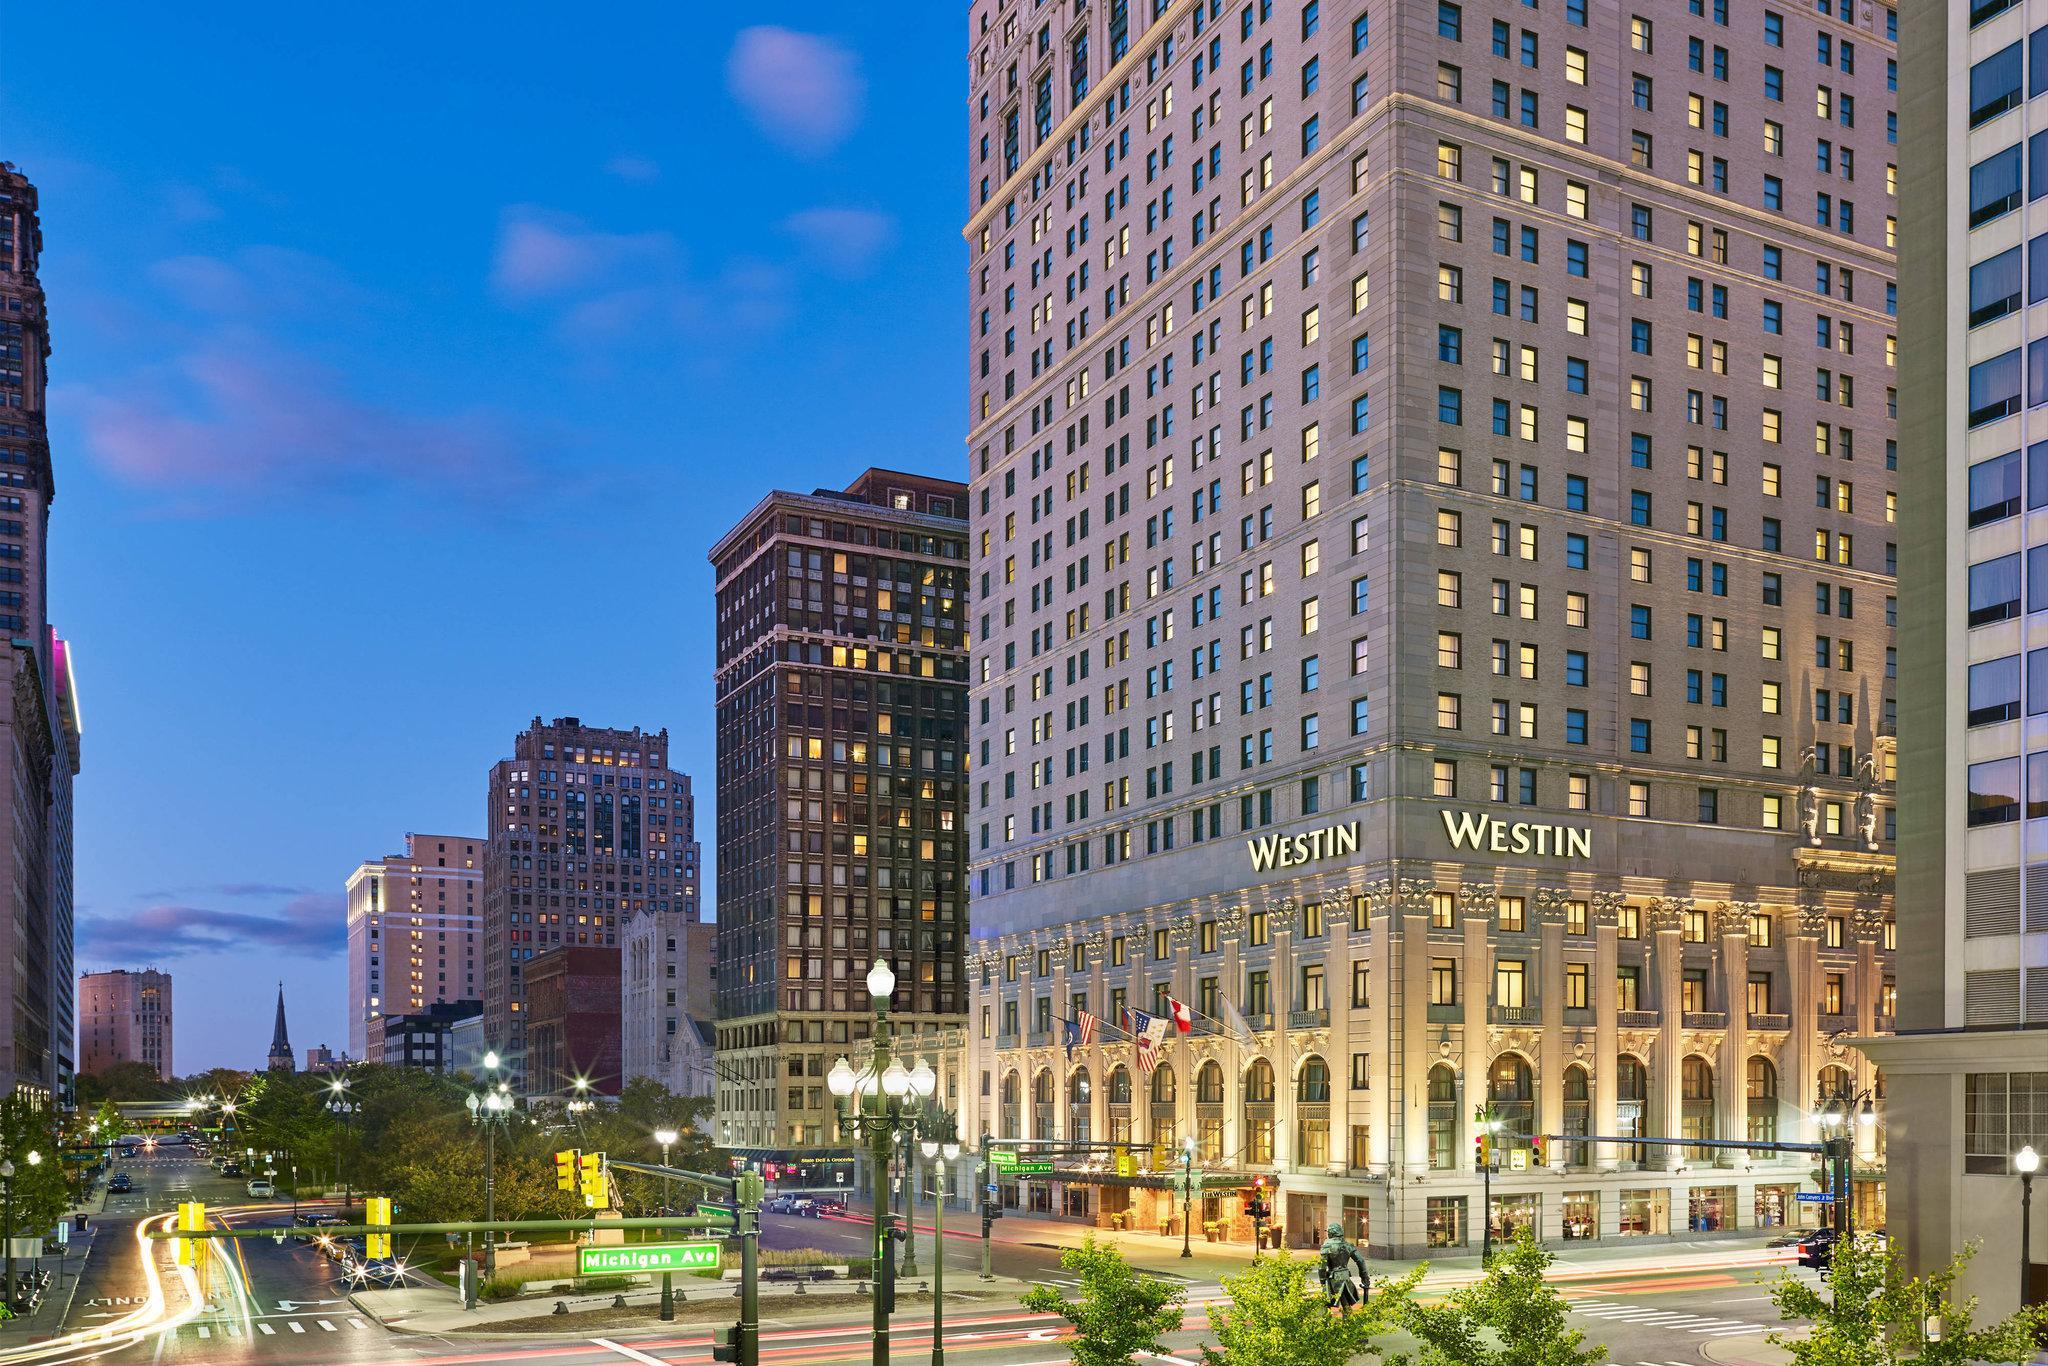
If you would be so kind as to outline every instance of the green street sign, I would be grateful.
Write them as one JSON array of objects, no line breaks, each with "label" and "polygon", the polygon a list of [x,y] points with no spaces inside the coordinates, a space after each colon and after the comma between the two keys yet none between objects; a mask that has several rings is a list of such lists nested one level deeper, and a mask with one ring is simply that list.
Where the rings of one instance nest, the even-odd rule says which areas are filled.
[{"label": "green street sign", "polygon": [[719,1219],[729,1224],[736,1223],[735,1211],[730,1207],[722,1205],[707,1203],[700,1203],[695,1207],[699,1216]]},{"label": "green street sign", "polygon": [[1049,1160],[1014,1160],[1010,1170],[1017,1176],[1038,1175],[1050,1175],[1054,1169],[1054,1164]]},{"label": "green street sign", "polygon": [[606,1246],[583,1246],[578,1249],[578,1275],[649,1272],[681,1272],[718,1269],[721,1265],[719,1244],[707,1243],[641,1244]]},{"label": "green street sign", "polygon": [[1015,1151],[1010,1149],[991,1149],[989,1156],[989,1163],[992,1168],[999,1169],[1008,1169],[1015,1168],[1018,1164],[1019,1160]]}]

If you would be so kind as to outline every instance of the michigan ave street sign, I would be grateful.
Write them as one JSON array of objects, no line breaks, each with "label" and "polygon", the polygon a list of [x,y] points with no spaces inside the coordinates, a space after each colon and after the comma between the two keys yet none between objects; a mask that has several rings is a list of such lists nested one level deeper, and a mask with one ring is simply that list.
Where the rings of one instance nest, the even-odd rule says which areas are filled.
[{"label": "michigan ave street sign", "polygon": [[718,1269],[721,1265],[719,1244],[710,1242],[697,1243],[585,1246],[578,1249],[578,1275],[619,1273],[678,1272]]}]

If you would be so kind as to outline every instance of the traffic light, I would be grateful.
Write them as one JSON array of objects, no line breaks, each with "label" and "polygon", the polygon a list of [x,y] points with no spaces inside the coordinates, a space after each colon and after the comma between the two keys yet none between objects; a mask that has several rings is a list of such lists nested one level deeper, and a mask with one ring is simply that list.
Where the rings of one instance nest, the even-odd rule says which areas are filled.
[{"label": "traffic light", "polygon": [[881,1266],[876,1269],[875,1284],[883,1314],[894,1314],[896,1306],[895,1289],[897,1256],[896,1243],[906,1235],[896,1227],[892,1216],[883,1232],[883,1239],[881,1249]]},{"label": "traffic light", "polygon": [[[204,1230],[207,1226],[206,1205],[202,1202],[181,1202],[177,1207],[176,1227],[182,1231]],[[176,1261],[179,1265],[192,1266],[198,1264],[199,1240],[180,1238],[174,1240]]]},{"label": "traffic light", "polygon": [[576,1148],[557,1152],[554,1156],[556,1169],[558,1189],[565,1192],[575,1192],[578,1188],[579,1182],[578,1178],[579,1152]]},{"label": "traffic light", "polygon": [[1266,1220],[1269,1216],[1270,1212],[1265,1199],[1265,1178],[1261,1175],[1255,1177],[1252,1195],[1246,1207],[1246,1215],[1256,1223]]},{"label": "traffic light", "polygon": [[[365,1224],[372,1226],[382,1225],[388,1227],[392,1221],[392,1200],[387,1197],[368,1197],[365,1202]],[[388,1233],[367,1235],[365,1242],[365,1259],[389,1259],[392,1255],[392,1236]]]},{"label": "traffic light", "polygon": [[1482,1170],[1488,1167],[1490,1154],[1489,1147],[1489,1141],[1487,1133],[1482,1129],[1474,1135],[1475,1170]]},{"label": "traffic light", "polygon": [[603,1153],[581,1153],[578,1159],[581,1192],[586,1206],[593,1209],[605,1207],[607,1197]]},{"label": "traffic light", "polygon": [[1532,1165],[1538,1167],[1545,1165],[1545,1136],[1539,1134],[1532,1136],[1530,1140],[1531,1158]]},{"label": "traffic light", "polygon": [[729,1328],[714,1328],[712,1335],[712,1360],[720,1362],[736,1362],[740,1360],[739,1350],[741,1338],[741,1328],[736,1324]]}]

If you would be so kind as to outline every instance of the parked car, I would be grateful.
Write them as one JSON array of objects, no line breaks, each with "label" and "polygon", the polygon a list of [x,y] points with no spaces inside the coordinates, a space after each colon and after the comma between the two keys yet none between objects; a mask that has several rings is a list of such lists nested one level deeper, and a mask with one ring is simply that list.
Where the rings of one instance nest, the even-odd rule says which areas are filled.
[{"label": "parked car", "polygon": [[114,1174],[109,1183],[109,1192],[114,1193],[127,1193],[133,1191],[133,1182],[125,1170]]},{"label": "parked car", "polygon": [[787,1214],[795,1212],[797,1197],[793,1195],[776,1195],[766,1200],[762,1206],[763,1212]]},{"label": "parked car", "polygon": [[843,1216],[847,1214],[848,1206],[845,1199],[837,1197],[826,1197],[816,1201],[816,1214],[820,1216]]},{"label": "parked car", "polygon": [[252,1179],[247,1183],[246,1190],[249,1197],[256,1198],[274,1198],[276,1194],[274,1184],[270,1179],[260,1177]]},{"label": "parked car", "polygon": [[229,1161],[223,1164],[220,1170],[222,1176],[230,1178],[238,1178],[244,1176],[244,1168],[241,1162]]},{"label": "parked car", "polygon": [[404,1266],[393,1258],[378,1258],[355,1263],[348,1271],[352,1279],[375,1285],[393,1287],[405,1284],[406,1276]]}]

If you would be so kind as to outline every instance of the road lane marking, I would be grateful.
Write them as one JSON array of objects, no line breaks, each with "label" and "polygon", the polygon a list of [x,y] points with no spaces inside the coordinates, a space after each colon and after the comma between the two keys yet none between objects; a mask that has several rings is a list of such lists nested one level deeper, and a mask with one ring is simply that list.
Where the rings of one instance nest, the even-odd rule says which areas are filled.
[{"label": "road lane marking", "polygon": [[320,1328],[326,1331],[333,1332],[338,1331],[333,1323],[324,1319],[317,1320]]},{"label": "road lane marking", "polygon": [[258,1321],[256,1325],[259,1332],[265,1335],[275,1335],[275,1330],[269,1323]]},{"label": "road lane marking", "polygon": [[626,1358],[640,1363],[644,1366],[670,1366],[667,1362],[659,1358],[607,1339],[599,1338],[589,1339],[593,1344],[613,1351]]},{"label": "road lane marking", "polygon": [[211,1331],[207,1325],[201,1324],[196,1326],[198,1335],[202,1339],[211,1337]]},{"label": "road lane marking", "polygon": [[304,1325],[296,1319],[286,1321],[287,1325],[293,1333],[302,1334],[306,1331]]}]

